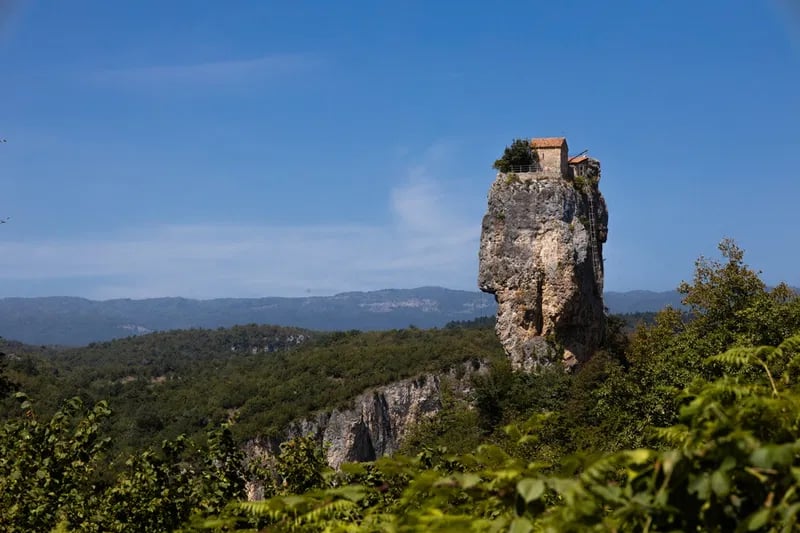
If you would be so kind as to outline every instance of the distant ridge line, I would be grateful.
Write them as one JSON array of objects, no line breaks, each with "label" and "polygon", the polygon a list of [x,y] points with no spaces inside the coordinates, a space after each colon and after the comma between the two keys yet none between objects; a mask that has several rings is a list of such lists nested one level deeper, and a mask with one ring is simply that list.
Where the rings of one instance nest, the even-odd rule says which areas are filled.
[{"label": "distant ridge line", "polygon": [[[154,331],[195,328],[211,329],[249,324],[267,324],[319,330],[380,330],[405,328],[412,325],[422,328],[441,327],[450,322],[470,320],[495,314],[496,306],[493,296],[476,291],[455,290],[432,286],[412,289],[392,289],[344,292],[331,296],[193,299],[181,297],[166,297],[143,299],[92,300],[76,296],[18,297],[0,298],[0,337],[36,345],[55,345],[76,346]],[[680,295],[675,291],[639,291],[606,291],[603,298],[606,306],[613,314],[658,311],[667,305],[680,307]]]}]

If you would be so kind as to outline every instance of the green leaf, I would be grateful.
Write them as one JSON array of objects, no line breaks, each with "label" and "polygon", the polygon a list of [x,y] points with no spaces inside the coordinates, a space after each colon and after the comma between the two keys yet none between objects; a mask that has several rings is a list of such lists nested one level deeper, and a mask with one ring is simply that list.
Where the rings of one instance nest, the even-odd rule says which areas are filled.
[{"label": "green leaf", "polygon": [[754,531],[760,529],[765,526],[768,522],[770,518],[771,514],[771,509],[765,508],[754,513],[748,518],[747,522],[747,526],[749,531]]},{"label": "green leaf", "polygon": [[529,533],[533,530],[533,526],[530,521],[524,518],[515,518],[510,525],[508,532],[511,533]]},{"label": "green leaf", "polygon": [[781,445],[766,445],[755,450],[750,456],[750,460],[753,465],[760,468],[771,468],[775,466],[787,466],[791,464],[794,458],[793,443]]},{"label": "green leaf", "polygon": [[689,481],[687,488],[689,493],[696,493],[698,498],[701,500],[707,500],[710,495],[711,484],[710,479],[707,473],[701,473]]},{"label": "green leaf", "polygon": [[725,457],[719,469],[721,471],[726,472],[736,467],[737,462],[735,457],[729,455]]},{"label": "green leaf", "polygon": [[626,452],[626,454],[629,460],[634,464],[642,464],[646,462],[654,455],[653,451],[646,449],[637,449]]},{"label": "green leaf", "polygon": [[540,479],[526,478],[521,480],[517,484],[517,491],[524,501],[527,503],[537,500],[541,497],[544,492],[545,486],[544,481]]},{"label": "green leaf", "polygon": [[457,477],[459,480],[462,488],[468,489],[480,483],[481,479],[479,475],[471,473],[466,473],[458,476]]},{"label": "green leaf", "polygon": [[728,476],[724,471],[717,470],[711,474],[711,488],[716,495],[722,497],[726,496],[730,491],[731,484]]}]

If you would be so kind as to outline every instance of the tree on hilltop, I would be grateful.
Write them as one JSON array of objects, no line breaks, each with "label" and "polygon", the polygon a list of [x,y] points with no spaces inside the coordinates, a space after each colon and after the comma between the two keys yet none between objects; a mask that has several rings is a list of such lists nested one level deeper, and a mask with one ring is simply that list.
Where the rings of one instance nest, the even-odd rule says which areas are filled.
[{"label": "tree on hilltop", "polygon": [[531,147],[529,139],[514,139],[510,145],[506,147],[502,156],[494,162],[493,167],[501,172],[506,173],[512,171],[513,167],[528,166],[532,165],[538,162],[538,157]]}]

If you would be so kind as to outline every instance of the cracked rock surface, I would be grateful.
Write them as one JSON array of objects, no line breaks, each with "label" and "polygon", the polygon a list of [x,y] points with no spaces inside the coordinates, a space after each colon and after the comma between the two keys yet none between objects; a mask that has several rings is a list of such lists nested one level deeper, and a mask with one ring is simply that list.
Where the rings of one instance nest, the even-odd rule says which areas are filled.
[{"label": "cracked rock surface", "polygon": [[498,174],[489,191],[487,212],[483,219],[479,255],[479,286],[482,291],[494,294],[498,304],[496,332],[515,368],[530,371],[561,360],[568,367],[586,361],[600,345],[604,330],[604,307],[602,297],[603,272],[602,245],[606,240],[608,219],[606,204],[597,186],[600,164],[594,161],[592,178],[576,180],[534,173]]}]

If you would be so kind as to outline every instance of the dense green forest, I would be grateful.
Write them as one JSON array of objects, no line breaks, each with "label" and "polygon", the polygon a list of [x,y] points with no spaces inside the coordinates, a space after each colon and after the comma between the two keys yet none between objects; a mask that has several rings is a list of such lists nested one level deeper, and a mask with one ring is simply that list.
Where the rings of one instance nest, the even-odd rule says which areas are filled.
[{"label": "dense green forest", "polygon": [[[322,333],[292,328],[253,325],[214,330],[178,330],[94,344],[79,349],[34,351],[21,345],[6,346],[7,376],[36,401],[38,411],[49,416],[65,398],[79,397],[86,406],[107,399],[112,411],[103,426],[114,438],[113,452],[129,452],[183,435],[201,437],[206,429],[236,419],[232,429],[236,438],[277,435],[291,421],[325,408],[341,407],[366,389],[429,371],[442,371],[471,358],[486,361],[503,359],[502,350],[490,327],[474,327],[486,321],[455,323],[441,330],[408,329],[379,332],[354,331]],[[13,399],[5,398],[2,412],[16,414]]]},{"label": "dense green forest", "polygon": [[[722,260],[698,259],[694,279],[678,287],[689,313],[667,308],[628,332],[624,319],[609,319],[605,348],[575,373],[549,367],[534,375],[511,371],[487,324],[456,324],[440,330],[321,334],[260,326],[213,332],[176,332],[95,345],[82,352],[24,353],[20,346],[4,361],[2,388],[7,419],[0,433],[0,528],[10,531],[168,531],[172,530],[375,531],[794,531],[800,506],[800,297],[783,284],[769,290],[744,261],[743,252],[730,241],[721,243]],[[307,437],[287,442],[273,461],[246,473],[236,436],[275,430],[292,417],[322,407],[321,397],[343,402],[364,388],[426,370],[441,369],[474,356],[491,360],[491,373],[475,377],[473,398],[446,397],[444,411],[414,429],[402,454],[332,472],[325,467],[321,450]],[[156,421],[134,418],[127,422],[141,434],[125,434],[113,411],[127,405],[148,405],[141,413],[158,416]],[[242,504],[245,477],[263,482],[267,499]],[[144,448],[147,434],[170,437],[155,447]],[[171,437],[172,429],[191,435],[205,429],[207,437]],[[296,389],[303,391],[302,405],[290,403]],[[241,334],[240,349],[223,336]],[[69,397],[75,391],[80,397],[57,405],[55,399]],[[185,420],[179,414],[188,407],[196,410]],[[317,398],[314,388],[330,387]],[[265,339],[277,343],[265,351]]]}]

